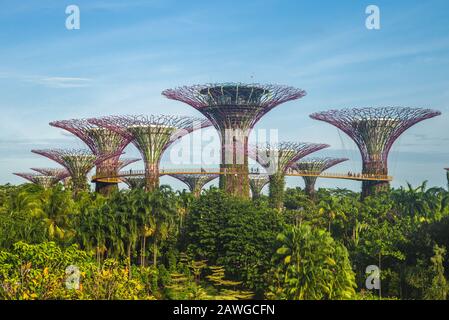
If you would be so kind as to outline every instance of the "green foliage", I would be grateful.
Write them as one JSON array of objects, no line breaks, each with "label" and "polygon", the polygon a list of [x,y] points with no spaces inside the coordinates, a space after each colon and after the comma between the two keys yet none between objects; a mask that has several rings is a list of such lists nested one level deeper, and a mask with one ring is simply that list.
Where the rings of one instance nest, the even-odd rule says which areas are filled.
[{"label": "green foliage", "polygon": [[440,247],[436,245],[434,248],[434,255],[431,259],[432,268],[431,269],[431,277],[432,275],[431,285],[426,291],[424,297],[430,300],[446,300],[448,291],[448,284],[444,274],[444,268],[443,264],[444,260],[444,256],[446,252],[445,248]]},{"label": "green foliage", "polygon": [[318,299],[351,299],[355,297],[355,276],[351,268],[346,248],[334,240],[325,230],[313,228],[306,224],[298,226],[290,226],[282,233],[277,236],[278,248],[273,259],[277,266],[274,270],[274,276],[273,283],[267,296],[276,299],[311,300]]},{"label": "green foliage", "polygon": [[[0,298],[20,300],[35,299],[43,300],[48,299],[91,299],[97,300],[102,299],[150,299],[154,297],[146,289],[145,284],[138,280],[128,278],[126,268],[116,261],[108,260],[99,267],[88,253],[80,250],[75,245],[62,249],[53,242],[31,245],[20,242],[15,244],[11,252],[0,251]],[[69,275],[66,270],[70,266],[74,266],[79,272],[79,288],[71,288],[66,285]]]},{"label": "green foliage", "polygon": [[[299,188],[283,190],[283,184],[273,183],[270,197],[263,196],[255,202],[233,197],[215,189],[205,192],[197,199],[187,192],[175,192],[164,186],[150,193],[140,190],[118,191],[106,198],[90,192],[78,192],[75,196],[61,185],[48,189],[28,184],[18,186],[0,185],[0,299],[245,299],[253,296],[283,299],[389,299],[447,299],[447,278],[449,274],[445,248],[449,247],[449,192],[441,188],[428,188],[426,184],[395,189],[360,200],[360,194],[342,189],[319,189],[312,200]],[[381,268],[382,292],[364,290],[367,265],[377,265]],[[81,272],[80,290],[69,290],[65,287],[66,267],[71,264],[77,265]],[[359,292],[354,293],[352,268]]]},{"label": "green foliage", "polygon": [[263,291],[266,286],[266,279],[267,273],[271,266],[269,261],[274,248],[276,234],[281,230],[281,218],[278,213],[262,205],[256,205],[252,202],[231,197],[218,190],[211,190],[203,195],[193,206],[187,220],[185,246],[189,253],[197,259],[208,260],[209,264],[223,266],[230,277],[238,281],[242,281],[245,286],[257,292]]}]

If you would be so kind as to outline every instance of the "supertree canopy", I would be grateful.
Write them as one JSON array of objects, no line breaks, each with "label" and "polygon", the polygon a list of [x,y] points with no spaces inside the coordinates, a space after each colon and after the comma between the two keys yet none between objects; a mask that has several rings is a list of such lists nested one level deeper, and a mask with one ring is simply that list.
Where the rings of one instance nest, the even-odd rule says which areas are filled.
[{"label": "supertree canopy", "polygon": [[249,154],[255,160],[263,167],[264,167],[269,175],[270,187],[269,185],[270,200],[273,207],[280,209],[283,207],[283,203],[285,184],[285,175],[292,165],[300,159],[312,153],[328,147],[330,146],[326,144],[309,143],[283,142],[279,143],[251,146]]},{"label": "supertree canopy", "polygon": [[122,158],[124,159],[119,159],[117,166],[117,172],[118,172],[127,166],[136,162],[140,161],[142,159],[134,158]]},{"label": "supertree canopy", "polygon": [[[338,158],[324,157],[322,158],[309,158],[301,160],[294,164],[292,168],[296,170],[300,173],[320,175],[323,172],[332,167],[350,159],[344,158]],[[315,193],[315,184],[318,177],[316,176],[303,176],[305,184],[305,191],[309,196],[313,197]]]},{"label": "supertree canopy", "polygon": [[[119,158],[126,146],[130,143],[130,139],[104,127],[100,127],[91,122],[86,119],[72,119],[70,120],[55,121],[50,123],[51,126],[61,128],[68,131],[76,136],[80,139],[87,145],[95,156],[102,157],[109,154],[115,154],[117,155],[97,164],[96,176],[112,176],[116,175],[119,169]],[[96,181],[96,191],[105,194],[118,189],[118,183],[109,181]]]},{"label": "supertree canopy", "polygon": [[59,182],[60,181],[63,180],[70,176],[70,173],[64,168],[32,168],[30,169],[41,174],[42,175],[47,176],[51,176],[57,178]]},{"label": "supertree canopy", "polygon": [[[362,174],[374,176],[384,176],[388,175],[388,155],[391,148],[396,139],[406,130],[417,123],[430,118],[440,115],[440,111],[418,108],[396,107],[384,107],[380,108],[360,108],[337,110],[332,110],[313,114],[309,116],[314,119],[330,123],[345,132],[357,145],[361,153],[363,163]],[[389,183],[385,181],[364,181],[362,185],[362,198],[377,191],[388,188]]]},{"label": "supertree canopy", "polygon": [[249,197],[248,158],[248,137],[251,130],[260,118],[275,107],[285,102],[301,98],[307,94],[303,90],[285,86],[235,83],[224,83],[222,84],[214,84],[187,86],[165,90],[162,94],[168,98],[186,103],[193,107],[209,119],[217,130],[221,140],[221,167],[220,186],[231,194],[242,197]]},{"label": "supertree canopy", "polygon": [[74,193],[88,188],[87,179],[87,175],[92,168],[97,164],[108,159],[112,156],[117,156],[115,155],[109,155],[101,157],[94,155],[91,151],[83,149],[49,149],[45,150],[32,150],[32,152],[48,158],[58,163],[62,166],[69,172]]},{"label": "supertree canopy", "polygon": [[159,165],[163,152],[173,143],[183,136],[193,131],[193,130],[210,126],[209,120],[197,118],[165,115],[154,115],[148,116],[141,115],[137,116],[112,116],[95,119],[89,119],[90,122],[118,133],[126,139],[131,140],[141,153],[145,165],[146,185],[147,192],[153,190],[159,186]]},{"label": "supertree canopy", "polygon": [[192,173],[194,174],[171,174],[169,175],[183,182],[188,186],[190,191],[195,197],[199,197],[202,189],[206,184],[219,177],[219,176],[220,175],[216,174]]},{"label": "supertree canopy", "polygon": [[263,189],[269,182],[269,176],[266,174],[250,174],[249,177],[249,183],[252,195],[253,200],[260,198]]},{"label": "supertree canopy", "polygon": [[57,177],[45,175],[37,173],[13,173],[13,174],[21,177],[35,184],[43,187],[44,188],[50,188],[60,181]]}]

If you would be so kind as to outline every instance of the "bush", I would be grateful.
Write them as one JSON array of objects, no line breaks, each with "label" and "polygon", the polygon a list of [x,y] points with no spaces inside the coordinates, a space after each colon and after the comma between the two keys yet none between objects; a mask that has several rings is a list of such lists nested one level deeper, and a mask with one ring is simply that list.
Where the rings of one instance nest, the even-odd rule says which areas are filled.
[{"label": "bush", "polygon": [[344,246],[334,240],[327,231],[320,229],[313,229],[306,223],[299,226],[288,226],[284,232],[278,235],[278,248],[273,258],[277,267],[273,269],[273,284],[267,297],[273,299],[305,300],[338,299],[355,299],[355,275],[351,268],[347,250]]}]

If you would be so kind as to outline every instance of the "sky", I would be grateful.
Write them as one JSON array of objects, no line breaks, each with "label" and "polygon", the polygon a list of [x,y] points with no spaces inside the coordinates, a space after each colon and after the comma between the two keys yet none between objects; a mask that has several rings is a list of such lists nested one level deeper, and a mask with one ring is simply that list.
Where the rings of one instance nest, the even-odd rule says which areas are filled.
[{"label": "sky", "polygon": [[[114,114],[168,114],[200,116],[193,108],[180,102],[168,100],[161,95],[162,90],[183,85],[224,82],[275,83],[298,87],[307,91],[307,97],[277,107],[261,119],[255,129],[277,129],[280,141],[322,142],[330,144],[331,148],[318,152],[316,156],[349,157],[349,161],[332,170],[336,172],[361,171],[360,156],[353,142],[335,127],[309,118],[310,113],[337,108],[394,106],[423,107],[441,110],[442,116],[422,122],[405,132],[392,148],[389,160],[390,174],[395,177],[392,185],[396,187],[410,183],[417,185],[427,179],[432,186],[447,186],[444,168],[449,166],[449,2],[445,0],[369,0],[314,1],[256,0],[235,1],[113,0],[32,0],[10,1],[0,0],[0,183],[23,183],[22,179],[11,173],[29,171],[29,167],[56,166],[52,161],[31,153],[30,149],[56,147],[83,147],[83,143],[61,130],[47,125],[52,120],[90,117]],[[380,10],[380,30],[368,30],[365,25],[367,5],[377,5]],[[77,5],[80,10],[80,30],[66,30],[67,5]],[[341,180],[319,179],[316,186],[360,189],[360,182]],[[288,186],[303,186],[302,178],[287,178]],[[161,183],[169,183],[181,189],[183,185],[164,177]],[[130,145],[125,156],[137,156],[138,152]],[[169,157],[165,154],[162,165],[170,166]],[[143,167],[141,162],[134,165],[136,169]]]}]

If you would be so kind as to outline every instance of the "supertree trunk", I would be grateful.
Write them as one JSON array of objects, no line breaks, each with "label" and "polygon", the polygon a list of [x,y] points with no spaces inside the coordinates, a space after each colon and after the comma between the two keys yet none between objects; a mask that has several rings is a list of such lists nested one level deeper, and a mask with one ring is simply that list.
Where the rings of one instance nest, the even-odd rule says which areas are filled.
[{"label": "supertree trunk", "polygon": [[[222,149],[222,157],[224,164],[221,164],[220,168],[221,173],[219,180],[220,188],[226,192],[234,196],[244,198],[249,198],[250,194],[248,160],[248,138],[246,134],[235,139],[232,137],[226,137]],[[227,143],[226,140],[231,140],[233,143]]]},{"label": "supertree trunk", "polygon": [[[389,181],[377,181],[367,180],[362,182],[362,192],[361,196],[363,200],[366,197],[374,195],[381,192],[388,191],[390,186]],[[378,176],[388,175],[388,167],[384,162],[380,161],[364,161],[363,167],[363,171],[362,171],[364,175],[373,177]]]},{"label": "supertree trunk", "polygon": [[145,179],[146,177],[145,185],[145,189],[147,192],[151,192],[159,188],[159,163],[154,164],[149,162],[145,164]]},{"label": "supertree trunk", "polygon": [[305,184],[305,191],[306,195],[308,195],[310,199],[314,200],[316,197],[316,193],[315,186],[317,179],[317,177],[303,177]]},{"label": "supertree trunk", "polygon": [[270,176],[269,193],[269,198],[270,206],[275,209],[282,210],[284,205],[285,183],[285,174],[280,172],[278,172]]},{"label": "supertree trunk", "polygon": [[[118,156],[117,159],[109,159],[97,165],[96,170],[96,175],[99,177],[115,177],[118,173],[116,168],[116,164],[118,161]],[[105,196],[107,196],[116,191],[118,191],[118,182],[104,181],[96,181],[95,186],[95,191]]]}]

